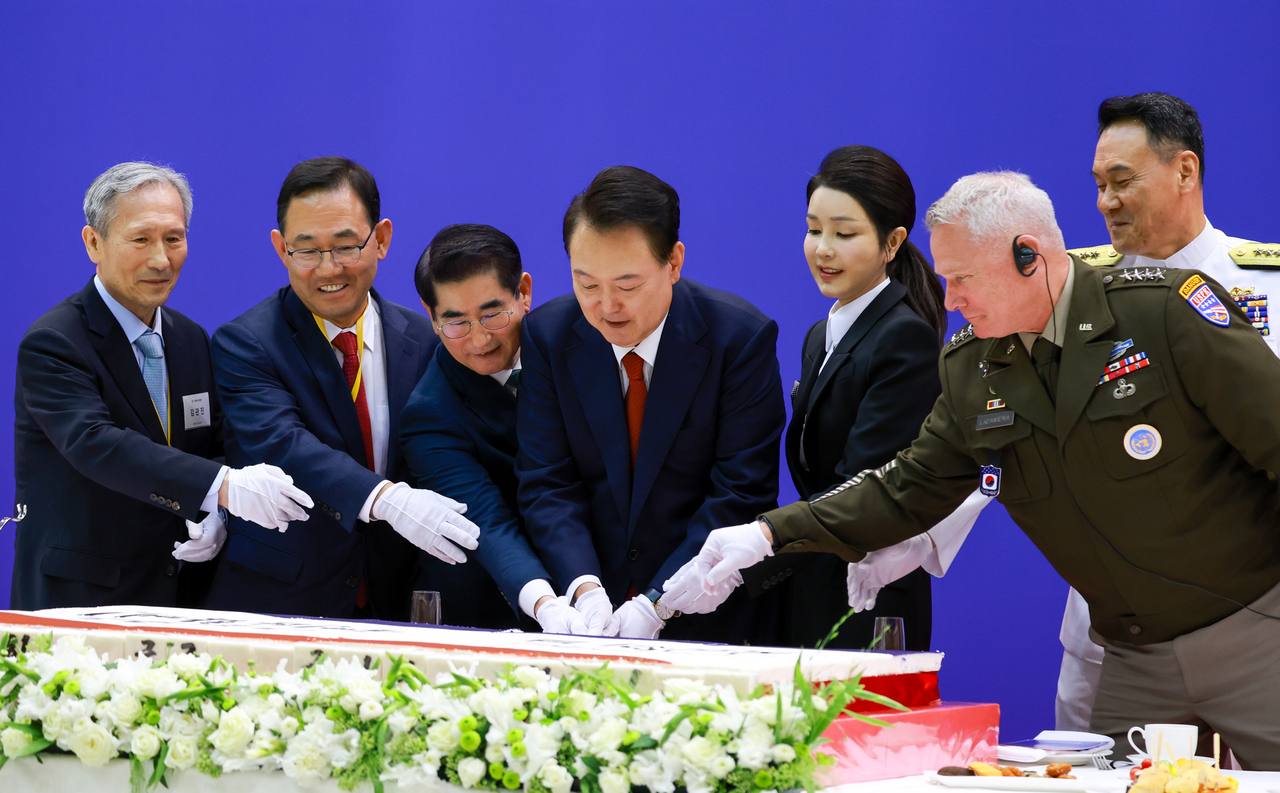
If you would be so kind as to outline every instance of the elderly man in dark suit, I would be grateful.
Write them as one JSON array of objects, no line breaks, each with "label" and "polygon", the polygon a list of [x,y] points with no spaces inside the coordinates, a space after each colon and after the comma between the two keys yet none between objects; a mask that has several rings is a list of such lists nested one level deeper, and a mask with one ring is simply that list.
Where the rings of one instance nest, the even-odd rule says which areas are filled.
[{"label": "elderly man in dark suit", "polygon": [[522,339],[523,380],[519,410],[520,452],[517,461],[525,526],[558,585],[576,604],[591,630],[629,636],[760,642],[774,621],[763,611],[776,605],[771,597],[751,602],[740,592],[717,617],[677,616],[657,601],[661,584],[700,549],[709,530],[735,515],[749,520],[776,503],[779,440],[785,419],[775,346],[777,325],[743,299],[682,278],[685,249],[678,239],[679,209],[677,191],[651,174],[634,168],[604,169],[571,204],[564,220],[564,242],[571,261],[574,295],[557,298],[529,314]]},{"label": "elderly man in dark suit", "polygon": [[419,260],[416,276],[418,290],[442,342],[401,417],[401,439],[414,483],[471,505],[468,516],[482,528],[479,548],[471,554],[479,563],[451,567],[426,554],[419,554],[421,568],[415,588],[442,592],[444,621],[450,624],[487,628],[519,627],[522,614],[535,619],[546,632],[586,633],[585,623],[564,597],[556,598],[548,572],[527,541],[517,507],[515,457],[517,451],[516,410],[521,375],[520,330],[532,299],[532,278],[523,269],[516,242],[493,226],[468,224],[448,226],[437,234]]},{"label": "elderly man in dark suit", "polygon": [[30,327],[19,347],[15,402],[16,512],[19,516],[11,603],[17,609],[128,604],[197,606],[202,600],[210,566],[195,564],[213,558],[226,534],[219,508],[274,528],[307,516],[301,507],[313,504],[282,472],[267,465],[232,471],[222,465],[223,420],[211,373],[208,336],[197,323],[164,306],[184,265],[192,201],[186,178],[170,169],[141,161],[116,165],[98,177],[85,194],[83,241],[97,272],[84,289],[55,306]]},{"label": "elderly man in dark suit", "polygon": [[465,505],[403,483],[407,473],[398,438],[398,418],[437,344],[429,322],[418,313],[383,299],[372,287],[379,261],[386,256],[392,236],[391,221],[381,217],[377,184],[365,167],[344,158],[326,157],[298,163],[286,177],[277,200],[278,229],[271,233],[275,249],[289,275],[289,285],[217,331],[213,340],[213,367],[228,424],[227,459],[277,464],[317,499],[317,512],[306,526],[275,533],[235,520],[209,596],[209,607],[315,616],[408,619],[410,582],[417,547],[457,563],[467,560],[458,546],[474,550],[478,529],[462,515]]}]

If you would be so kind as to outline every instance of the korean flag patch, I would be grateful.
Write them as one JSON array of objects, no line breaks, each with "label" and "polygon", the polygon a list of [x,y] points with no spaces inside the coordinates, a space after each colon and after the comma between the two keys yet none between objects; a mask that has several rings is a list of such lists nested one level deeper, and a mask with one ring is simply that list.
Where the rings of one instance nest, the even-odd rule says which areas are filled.
[{"label": "korean flag patch", "polygon": [[994,497],[998,496],[1000,489],[1000,482],[1001,470],[998,466],[984,465],[981,467],[980,480],[980,492],[984,495],[990,497]]},{"label": "korean flag patch", "polygon": [[1214,293],[1209,285],[1198,275],[1194,275],[1182,285],[1178,293],[1185,298],[1189,304],[1209,322],[1222,327],[1227,327],[1230,322],[1230,316],[1226,308]]}]

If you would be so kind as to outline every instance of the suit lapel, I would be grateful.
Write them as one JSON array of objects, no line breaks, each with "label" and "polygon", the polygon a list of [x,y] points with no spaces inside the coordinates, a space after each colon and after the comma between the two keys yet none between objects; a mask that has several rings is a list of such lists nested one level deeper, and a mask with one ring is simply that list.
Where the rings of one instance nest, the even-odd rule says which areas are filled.
[{"label": "suit lapel", "polygon": [[610,487],[615,497],[619,516],[630,515],[631,468],[629,440],[617,362],[610,345],[583,316],[574,323],[574,330],[583,341],[565,348],[565,357],[580,398],[580,405],[603,458]]},{"label": "suit lapel", "polygon": [[1029,356],[1017,335],[990,340],[984,358],[990,369],[983,382],[1016,413],[1047,432],[1056,435],[1055,413],[1054,408]]},{"label": "suit lapel", "polygon": [[508,451],[514,453],[517,449],[515,400],[505,387],[489,376],[478,374],[456,361],[448,351],[442,348],[437,354],[441,371],[453,389],[462,399],[470,411],[508,446]]},{"label": "suit lapel", "polygon": [[1115,323],[1106,302],[1101,276],[1094,267],[1073,260],[1073,293],[1064,335],[1057,400],[1057,435],[1060,445],[1078,419],[1097,386],[1097,382],[1107,364],[1113,345],[1112,340],[1099,338],[1112,329]]},{"label": "suit lapel", "polygon": [[800,455],[800,447],[803,442],[804,425],[809,414],[810,395],[814,386],[825,351],[825,332],[827,320],[822,320],[811,327],[806,336],[804,346],[800,384],[792,404],[792,419],[786,431],[787,458],[793,470],[799,465]]},{"label": "suit lapel", "polygon": [[87,324],[94,335],[94,347],[152,440],[159,444],[167,443],[160,420],[145,383],[133,349],[123,331],[91,280],[89,284],[78,296],[85,309]]},{"label": "suit lapel", "polygon": [[[831,358],[822,369],[810,394],[807,411],[812,411],[814,405],[832,379],[836,371],[844,364],[852,350],[883,315],[906,295],[906,288],[897,282],[890,280],[888,284],[862,312],[837,345],[832,354]],[[825,327],[824,329],[823,347],[825,348]]]},{"label": "suit lapel", "polygon": [[633,483],[628,531],[634,531],[636,521],[700,385],[712,356],[711,352],[695,343],[706,334],[707,329],[691,297],[677,283],[667,321],[659,345],[646,402]]},{"label": "suit lapel", "polygon": [[293,330],[293,338],[301,353],[314,375],[351,457],[362,464],[367,465],[363,439],[357,414],[346,380],[338,363],[332,346],[321,331],[313,316],[291,288],[286,294],[284,302],[286,319]]},{"label": "suit lapel", "polygon": [[405,335],[406,321],[399,311],[382,300],[376,290],[370,290],[371,299],[377,301],[382,324],[389,412],[388,457],[385,470],[389,473],[399,461],[401,452],[398,440],[400,415],[417,383],[414,376],[419,369],[415,364],[419,353],[420,343]]}]

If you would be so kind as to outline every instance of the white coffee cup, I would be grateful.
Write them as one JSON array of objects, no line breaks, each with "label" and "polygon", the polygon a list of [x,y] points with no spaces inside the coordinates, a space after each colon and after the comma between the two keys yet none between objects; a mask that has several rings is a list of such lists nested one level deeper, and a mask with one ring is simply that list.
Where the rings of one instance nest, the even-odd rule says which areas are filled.
[{"label": "white coffee cup", "polygon": [[[1180,759],[1193,759],[1198,743],[1198,728],[1194,725],[1170,724],[1148,724],[1143,727],[1134,726],[1129,730],[1128,739],[1135,752],[1154,761],[1167,760],[1175,762]],[[1146,748],[1145,752],[1139,749],[1133,740],[1135,732],[1143,735]]]}]

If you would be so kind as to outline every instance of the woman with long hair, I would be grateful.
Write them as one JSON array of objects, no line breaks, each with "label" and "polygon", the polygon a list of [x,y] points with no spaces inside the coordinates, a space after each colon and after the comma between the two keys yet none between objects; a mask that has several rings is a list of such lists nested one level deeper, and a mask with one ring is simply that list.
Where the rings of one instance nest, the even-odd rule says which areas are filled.
[{"label": "woman with long hair", "polygon": [[[912,442],[941,390],[937,361],[947,321],[942,286],[929,263],[909,239],[916,215],[915,193],[908,175],[892,157],[869,146],[846,146],[830,152],[808,184],[804,250],[810,272],[821,294],[834,301],[827,318],[812,325],[802,347],[802,375],[792,391],[793,416],[786,435],[786,457],[795,486],[804,499],[823,493],[865,470],[881,467]],[[765,581],[778,580],[782,597],[779,629],[783,645],[813,647],[848,610],[845,563],[831,554],[788,554],[765,562],[779,569]],[[875,616],[903,617],[907,650],[928,650],[931,628],[931,595],[929,574],[921,568],[880,589],[875,607],[850,617],[830,647],[865,648],[871,643]]]}]

